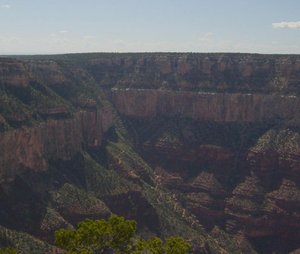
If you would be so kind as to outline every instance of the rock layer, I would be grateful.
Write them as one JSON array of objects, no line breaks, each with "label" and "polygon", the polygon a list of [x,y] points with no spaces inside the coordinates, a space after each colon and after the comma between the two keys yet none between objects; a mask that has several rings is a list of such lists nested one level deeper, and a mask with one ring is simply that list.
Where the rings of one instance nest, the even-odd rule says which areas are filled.
[{"label": "rock layer", "polygon": [[0,59],[0,85],[6,85],[18,87],[27,87],[31,79],[28,71],[24,62],[8,59]]},{"label": "rock layer", "polygon": [[86,68],[104,88],[109,88],[114,87],[123,88],[166,89],[184,91],[203,91],[252,92],[260,92],[267,93],[276,92],[285,93],[290,92],[299,94],[298,82],[299,82],[300,59],[298,55],[277,55],[239,54],[198,54],[180,53],[176,54],[160,53],[155,54],[100,54],[91,55],[86,62]]},{"label": "rock layer", "polygon": [[299,116],[300,100],[297,96],[270,95],[258,94],[224,93],[203,93],[181,92],[154,90],[140,90],[127,89],[125,90],[113,89],[111,97],[116,109],[122,114],[128,117],[147,118],[153,118],[159,116],[170,117],[175,116],[186,117],[201,121],[224,122],[260,122],[280,120],[288,121],[294,119]]},{"label": "rock layer", "polygon": [[2,133],[0,133],[0,155],[1,159],[0,170],[0,177],[1,181],[11,180],[17,174],[22,170],[29,169],[36,171],[42,171],[47,169],[47,161],[50,159],[57,159],[68,160],[78,152],[85,148],[95,148],[101,145],[103,135],[112,125],[112,111],[108,108],[103,108],[95,111],[82,111],[75,113],[74,118],[58,120],[49,120],[37,126],[31,127],[24,127]]}]

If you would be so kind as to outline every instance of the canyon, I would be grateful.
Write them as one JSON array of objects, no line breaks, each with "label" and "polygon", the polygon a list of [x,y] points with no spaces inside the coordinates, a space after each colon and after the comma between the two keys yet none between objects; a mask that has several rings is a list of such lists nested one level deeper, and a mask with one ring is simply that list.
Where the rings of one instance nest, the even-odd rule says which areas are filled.
[{"label": "canyon", "polygon": [[0,224],[7,229],[0,230],[0,245],[18,245],[10,230],[25,232],[46,242],[53,243],[53,232],[60,227],[71,228],[84,218],[105,218],[112,212],[138,221],[140,234],[150,236],[156,234],[162,236],[179,234],[193,242],[194,253],[296,253],[300,248],[300,109],[299,105],[300,59],[299,55],[215,54],[162,53],[110,54],[92,53],[48,56],[19,56],[0,59],[0,201],[1,207]]}]

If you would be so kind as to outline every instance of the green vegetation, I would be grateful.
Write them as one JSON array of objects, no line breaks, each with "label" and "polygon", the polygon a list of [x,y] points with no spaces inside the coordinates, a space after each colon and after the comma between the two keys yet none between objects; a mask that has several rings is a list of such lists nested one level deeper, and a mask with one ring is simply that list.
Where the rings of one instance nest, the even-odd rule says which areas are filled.
[{"label": "green vegetation", "polygon": [[11,121],[23,121],[27,120],[30,116],[30,111],[28,107],[22,103],[19,99],[14,97],[11,95],[0,89],[0,115],[1,113],[3,120],[1,121],[5,122],[5,119]]},{"label": "green vegetation", "polygon": [[8,247],[0,249],[0,254],[17,254],[17,252],[14,248]]},{"label": "green vegetation", "polygon": [[65,183],[59,190],[55,192],[51,192],[51,197],[53,205],[58,208],[62,211],[69,212],[73,210],[86,214],[97,213],[105,214],[109,214],[109,210],[105,204],[100,200],[91,195],[83,190],[69,183]]},{"label": "green vegetation", "polygon": [[[47,254],[54,253],[58,249],[53,246],[42,241],[32,236],[27,233],[22,232],[18,232],[14,230],[11,230],[2,226],[0,226],[0,239],[4,246],[8,246],[10,247],[6,248],[0,250],[0,254],[10,254],[14,253],[23,254],[42,254],[40,253]],[[11,252],[4,252],[6,251],[11,251]],[[16,251],[12,252],[14,250]]]},{"label": "green vegetation", "polygon": [[272,150],[277,151],[283,153],[294,153],[298,151],[299,151],[300,137],[299,133],[288,128],[284,129],[279,129],[275,128],[268,131],[261,136],[258,140],[254,147],[250,148],[254,151],[265,151]]},{"label": "green vegetation", "polygon": [[180,237],[169,237],[164,243],[160,238],[155,237],[148,240],[140,239],[136,236],[136,222],[132,220],[126,220],[122,217],[113,214],[108,220],[86,220],[80,223],[79,224],[76,230],[61,229],[55,232],[55,242],[57,246],[66,250],[68,254],[84,254],[105,253],[128,254],[142,254],[146,253],[151,254],[185,254],[189,252],[190,244]]},{"label": "green vegetation", "polygon": [[158,237],[154,237],[148,240],[144,240],[142,239],[138,241],[137,245],[136,250],[131,253],[134,254],[145,254],[143,253],[152,254],[181,254],[188,253],[190,248],[190,244],[186,242],[183,238],[174,236],[173,237],[169,237],[165,242],[165,243],[159,238]]},{"label": "green vegetation", "polygon": [[257,253],[252,247],[250,243],[245,239],[239,237],[238,235],[234,236],[230,235],[226,233],[218,227],[216,226],[212,229],[211,234],[214,239],[214,241],[217,241],[219,246],[217,247],[220,247],[216,250],[211,250],[211,253],[215,253],[217,254],[222,253],[239,254],[243,253],[252,254],[257,254]]},{"label": "green vegetation", "polygon": [[101,198],[108,195],[116,195],[127,192],[131,190],[141,190],[140,186],[126,179],[119,174],[114,170],[108,170],[102,165],[98,163],[94,160],[92,158],[88,153],[84,153],[84,164],[87,189],[89,192],[94,193],[97,198]]}]

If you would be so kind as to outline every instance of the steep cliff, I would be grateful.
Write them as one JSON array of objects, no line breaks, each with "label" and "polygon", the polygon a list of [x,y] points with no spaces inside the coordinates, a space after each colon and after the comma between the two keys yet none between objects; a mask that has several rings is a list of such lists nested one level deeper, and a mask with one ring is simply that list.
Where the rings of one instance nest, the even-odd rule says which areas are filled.
[{"label": "steep cliff", "polygon": [[300,115],[300,99],[294,96],[252,94],[230,93],[203,93],[181,92],[153,90],[125,90],[113,89],[112,94],[112,101],[119,112],[124,115],[129,117],[148,118],[174,116],[179,116],[201,121],[224,122],[249,122],[288,121],[299,119]]},{"label": "steep cliff", "polygon": [[42,171],[48,169],[48,161],[55,159],[67,160],[72,158],[75,154],[83,151],[83,149],[100,147],[104,133],[112,126],[112,111],[108,108],[103,108],[93,112],[83,111],[75,113],[73,117],[68,119],[54,120],[52,119],[33,127],[25,127],[0,133],[0,157],[1,155],[0,177],[1,181],[5,181],[13,179],[20,171],[25,170]]},{"label": "steep cliff", "polygon": [[86,57],[86,67],[99,83],[104,87],[132,88],[157,89],[161,88],[174,90],[205,91],[250,92],[262,92],[299,93],[298,83],[299,79],[300,61],[299,56],[295,55],[272,55],[238,54],[190,54],[186,53],[162,54],[104,54],[103,55],[91,54],[88,60]]},{"label": "steep cliff", "polygon": [[30,76],[26,67],[26,65],[24,62],[15,60],[7,59],[1,59],[0,64],[0,77],[1,75],[0,83],[3,84],[10,86],[21,87],[26,87],[30,81]]}]

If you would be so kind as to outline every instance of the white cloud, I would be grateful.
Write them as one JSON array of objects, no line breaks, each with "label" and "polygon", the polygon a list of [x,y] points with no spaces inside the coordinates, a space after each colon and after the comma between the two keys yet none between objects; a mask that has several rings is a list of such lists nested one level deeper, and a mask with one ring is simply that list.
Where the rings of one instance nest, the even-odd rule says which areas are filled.
[{"label": "white cloud", "polygon": [[296,29],[300,29],[300,21],[293,22],[289,22],[283,21],[284,22],[272,23],[273,28],[278,29],[276,28],[281,28]]},{"label": "white cloud", "polygon": [[68,33],[68,30],[63,30],[59,31],[60,34],[64,34]]},{"label": "white cloud", "polygon": [[11,7],[11,5],[7,4],[2,4],[0,7],[4,9],[10,9]]}]

